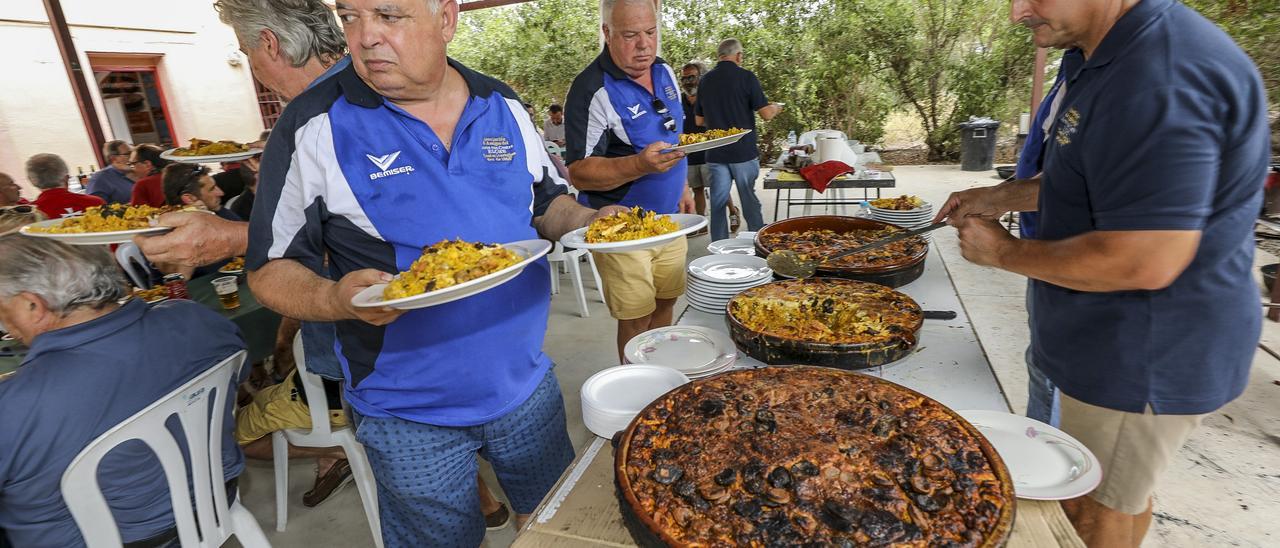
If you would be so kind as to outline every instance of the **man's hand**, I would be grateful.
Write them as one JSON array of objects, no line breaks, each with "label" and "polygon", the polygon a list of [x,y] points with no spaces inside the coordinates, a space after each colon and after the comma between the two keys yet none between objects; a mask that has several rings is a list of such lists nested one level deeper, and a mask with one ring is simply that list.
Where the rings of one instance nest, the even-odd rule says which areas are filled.
[{"label": "man's hand", "polygon": [[676,146],[665,142],[659,141],[646,146],[636,157],[637,165],[643,173],[657,173],[666,172],[680,162],[687,155],[682,151],[675,150],[665,153],[661,152]]},{"label": "man's hand", "polygon": [[373,308],[356,307],[351,302],[356,294],[372,285],[391,282],[393,275],[374,269],[363,269],[349,273],[332,286],[332,297],[335,307],[345,311],[347,317],[360,320],[370,324],[379,326],[389,324],[400,316],[404,311],[387,307]]},{"label": "man's hand", "polygon": [[962,257],[978,265],[1000,267],[1005,256],[1010,252],[1011,248],[1018,241],[1005,228],[996,221],[977,217],[953,217],[951,222],[957,229]]},{"label": "man's hand", "polygon": [[229,221],[205,212],[181,211],[163,215],[156,221],[159,226],[175,227],[172,232],[155,236],[135,236],[133,241],[147,258],[154,263],[164,263],[194,267],[202,266],[244,254],[247,246],[248,232],[248,223]]},{"label": "man's hand", "polygon": [[933,220],[934,224],[947,218],[950,225],[959,227],[968,217],[979,217],[989,220],[997,219],[1004,212],[996,204],[997,187],[981,187],[952,193],[938,212]]},{"label": "man's hand", "polygon": [[693,214],[696,210],[696,205],[693,192],[691,189],[686,186],[679,202],[678,211],[685,214]]},{"label": "man's hand", "polygon": [[592,214],[588,221],[581,226],[589,225],[592,221],[622,212],[630,211],[630,208],[618,205],[609,205],[596,210],[594,214]]}]

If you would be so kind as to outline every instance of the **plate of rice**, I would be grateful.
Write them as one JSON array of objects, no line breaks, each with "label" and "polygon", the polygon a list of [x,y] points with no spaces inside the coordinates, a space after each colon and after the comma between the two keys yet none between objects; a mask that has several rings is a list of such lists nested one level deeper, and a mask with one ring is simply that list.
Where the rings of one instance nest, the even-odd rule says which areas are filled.
[{"label": "plate of rice", "polygon": [[699,229],[707,224],[707,217],[691,214],[660,214],[637,207],[592,221],[590,225],[565,234],[560,241],[566,248],[576,248],[602,252],[625,252],[658,247]]},{"label": "plate of rice", "polygon": [[43,221],[27,225],[21,228],[19,232],[27,236],[55,239],[71,245],[105,245],[129,242],[135,235],[166,233],[173,227],[155,226],[156,218],[164,213],[175,210],[175,208],[159,208],[143,205],[112,204],[104,206],[94,206],[86,209],[81,215]]},{"label": "plate of rice", "polygon": [[400,273],[389,283],[373,285],[357,293],[351,301],[354,306],[362,308],[388,307],[403,310],[419,309],[451,302],[491,289],[516,277],[529,265],[547,254],[553,248],[550,241],[534,239],[500,244],[445,240],[424,248],[423,253],[407,270]]}]

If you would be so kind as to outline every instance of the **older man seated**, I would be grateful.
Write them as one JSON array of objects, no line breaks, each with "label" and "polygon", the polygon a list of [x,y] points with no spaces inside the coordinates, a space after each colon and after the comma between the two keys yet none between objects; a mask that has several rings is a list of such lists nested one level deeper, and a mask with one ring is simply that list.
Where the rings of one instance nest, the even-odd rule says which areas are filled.
[{"label": "older man seated", "polygon": [[101,198],[73,193],[67,188],[69,172],[66,162],[59,156],[49,153],[43,153],[30,156],[25,165],[28,180],[41,192],[33,203],[47,218],[56,218],[74,215],[90,207],[106,204]]},{"label": "older man seated", "polygon": [[[0,383],[0,530],[14,546],[51,547],[84,546],[84,541],[64,502],[59,480],[69,464],[92,440],[246,346],[234,325],[214,311],[192,301],[178,300],[151,306],[137,299],[117,304],[126,295],[124,282],[112,257],[101,247],[75,247],[48,240],[12,234],[0,237],[0,324],[31,349],[18,372]],[[141,442],[133,441],[117,447],[103,459],[99,471],[100,487],[115,516],[124,542],[158,546],[177,536],[165,479],[155,455]],[[236,399],[228,397],[222,446],[228,492],[234,494],[235,480],[243,470],[243,455],[232,437],[231,405]]]}]

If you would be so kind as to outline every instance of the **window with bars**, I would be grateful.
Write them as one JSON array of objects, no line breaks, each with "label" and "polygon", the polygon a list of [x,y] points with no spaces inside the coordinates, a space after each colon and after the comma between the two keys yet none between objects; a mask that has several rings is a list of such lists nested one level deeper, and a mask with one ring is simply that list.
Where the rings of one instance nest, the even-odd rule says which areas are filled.
[{"label": "window with bars", "polygon": [[265,129],[272,129],[274,125],[279,118],[285,106],[285,102],[279,95],[267,88],[261,83],[255,79],[254,82],[262,121]]}]

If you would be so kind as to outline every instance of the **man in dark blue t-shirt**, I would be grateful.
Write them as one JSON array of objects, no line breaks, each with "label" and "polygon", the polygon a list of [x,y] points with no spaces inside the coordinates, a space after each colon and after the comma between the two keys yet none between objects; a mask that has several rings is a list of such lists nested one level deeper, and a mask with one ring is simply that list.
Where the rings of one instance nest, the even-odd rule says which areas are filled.
[{"label": "man in dark blue t-shirt", "polygon": [[[1031,320],[1034,363],[1061,389],[1062,427],[1097,454],[1105,470],[1102,484],[1089,495],[1062,503],[1087,545],[1139,545],[1151,520],[1151,496],[1161,473],[1204,416],[1242,394],[1260,332],[1261,315],[1251,270],[1254,248],[1251,234],[1269,158],[1266,96],[1256,67],[1226,34],[1192,10],[1172,0],[1115,3],[1108,0],[1081,0],[1067,4],[1014,2],[1013,18],[1032,29],[1038,46],[1080,49],[1085,63],[1066,77],[1065,94],[1050,130],[1041,177],[953,194],[938,214],[957,225],[963,255],[975,263],[997,267],[1033,278]],[[1033,209],[1041,212],[1038,240],[1015,239],[991,220],[992,215]]]},{"label": "man in dark blue t-shirt", "polygon": [[720,44],[717,51],[719,62],[701,81],[695,111],[698,123],[711,130],[737,128],[753,131],[734,143],[707,151],[706,159],[711,179],[711,233],[713,241],[729,238],[729,224],[726,212],[732,187],[736,183],[743,213],[750,231],[756,231],[764,226],[762,210],[754,189],[759,170],[755,116],[759,115],[766,122],[781,112],[781,105],[768,102],[754,73],[741,67],[744,48],[738,39],[727,39]]}]

